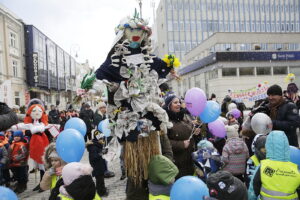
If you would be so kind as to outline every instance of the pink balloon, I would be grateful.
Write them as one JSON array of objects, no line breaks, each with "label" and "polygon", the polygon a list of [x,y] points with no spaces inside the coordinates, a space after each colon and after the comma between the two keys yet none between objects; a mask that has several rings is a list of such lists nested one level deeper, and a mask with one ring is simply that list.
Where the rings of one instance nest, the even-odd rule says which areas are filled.
[{"label": "pink balloon", "polygon": [[191,88],[186,92],[185,99],[186,107],[190,113],[194,116],[199,116],[204,110],[206,105],[207,99],[205,93],[199,88]]},{"label": "pink balloon", "polygon": [[226,134],[225,124],[219,119],[216,120],[210,123],[208,123],[208,127],[210,132],[214,135],[218,137],[223,138],[227,135]]},{"label": "pink balloon", "polygon": [[236,108],[232,109],[230,112],[234,117],[236,119],[238,119],[241,115],[241,111]]}]

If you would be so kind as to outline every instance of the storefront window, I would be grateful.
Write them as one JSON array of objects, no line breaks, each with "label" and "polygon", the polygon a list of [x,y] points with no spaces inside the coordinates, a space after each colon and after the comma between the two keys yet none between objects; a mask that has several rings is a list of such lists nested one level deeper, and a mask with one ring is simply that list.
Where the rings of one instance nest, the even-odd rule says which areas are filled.
[{"label": "storefront window", "polygon": [[222,71],[222,76],[236,76],[237,74],[237,68],[223,68]]},{"label": "storefront window", "polygon": [[259,75],[271,75],[271,67],[257,67],[256,70],[256,74]]},{"label": "storefront window", "polygon": [[273,67],[273,74],[276,75],[282,75],[287,74],[287,67],[285,66],[282,66],[278,67]]},{"label": "storefront window", "polygon": [[239,68],[239,72],[240,76],[245,76],[254,75],[254,68],[252,67],[247,67],[243,68]]}]

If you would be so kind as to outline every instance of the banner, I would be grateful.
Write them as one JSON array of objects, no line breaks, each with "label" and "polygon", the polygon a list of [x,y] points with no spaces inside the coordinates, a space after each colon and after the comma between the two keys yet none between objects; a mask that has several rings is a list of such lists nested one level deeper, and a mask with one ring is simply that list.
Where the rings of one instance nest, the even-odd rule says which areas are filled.
[{"label": "banner", "polygon": [[262,99],[264,99],[268,97],[267,94],[268,87],[265,83],[265,85],[260,85],[260,84],[256,87],[250,88],[250,89],[234,91],[230,91],[229,93],[230,97],[238,102],[242,102],[244,100],[252,101],[256,101]]}]

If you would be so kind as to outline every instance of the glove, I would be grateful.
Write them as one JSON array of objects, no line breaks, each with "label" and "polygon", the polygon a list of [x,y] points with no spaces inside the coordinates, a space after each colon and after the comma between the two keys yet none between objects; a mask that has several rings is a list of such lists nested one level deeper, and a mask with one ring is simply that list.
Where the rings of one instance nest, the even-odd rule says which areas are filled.
[{"label": "glove", "polygon": [[204,152],[203,154],[203,158],[206,159],[207,159],[211,158],[211,154],[208,152]]},{"label": "glove", "polygon": [[49,170],[49,175],[51,176],[55,174],[55,170],[52,166]]}]

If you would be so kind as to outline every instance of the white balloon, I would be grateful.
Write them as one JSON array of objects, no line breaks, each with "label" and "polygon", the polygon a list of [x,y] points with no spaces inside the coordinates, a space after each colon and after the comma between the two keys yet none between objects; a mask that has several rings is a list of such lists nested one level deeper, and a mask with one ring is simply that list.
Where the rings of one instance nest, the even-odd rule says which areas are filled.
[{"label": "white balloon", "polygon": [[238,107],[237,106],[235,103],[230,103],[228,106],[228,110],[229,112],[234,109]]},{"label": "white balloon", "polygon": [[252,117],[251,122],[251,127],[253,131],[257,134],[261,134],[265,135],[272,131],[272,122],[269,116],[263,113],[257,113]]}]

